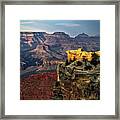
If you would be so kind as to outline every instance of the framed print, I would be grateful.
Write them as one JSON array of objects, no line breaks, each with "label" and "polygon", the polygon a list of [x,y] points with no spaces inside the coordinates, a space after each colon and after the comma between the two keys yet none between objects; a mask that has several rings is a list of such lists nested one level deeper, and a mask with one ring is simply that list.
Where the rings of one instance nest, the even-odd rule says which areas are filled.
[{"label": "framed print", "polygon": [[119,47],[119,1],[105,0],[107,1],[71,1],[73,0],[65,1],[59,1],[54,1],[5,1],[1,2],[1,44],[1,118],[4,119],[119,119]]}]

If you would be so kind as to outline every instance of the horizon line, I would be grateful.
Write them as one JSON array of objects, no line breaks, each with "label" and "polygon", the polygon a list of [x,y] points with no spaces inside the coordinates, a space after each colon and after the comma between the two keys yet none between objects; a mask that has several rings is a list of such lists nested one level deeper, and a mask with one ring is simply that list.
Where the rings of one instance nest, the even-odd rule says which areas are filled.
[{"label": "horizon line", "polygon": [[43,31],[28,31],[30,30],[26,31],[28,30],[24,31],[25,30],[21,31],[20,30],[20,34],[22,32],[34,33],[37,32],[49,34],[51,35],[58,32],[67,34],[68,35],[71,37],[75,37],[81,34],[85,34],[89,36],[90,37],[96,36],[100,37],[100,35],[90,35],[84,32],[82,32],[74,36],[72,36],[68,33],[63,31],[49,32]]}]

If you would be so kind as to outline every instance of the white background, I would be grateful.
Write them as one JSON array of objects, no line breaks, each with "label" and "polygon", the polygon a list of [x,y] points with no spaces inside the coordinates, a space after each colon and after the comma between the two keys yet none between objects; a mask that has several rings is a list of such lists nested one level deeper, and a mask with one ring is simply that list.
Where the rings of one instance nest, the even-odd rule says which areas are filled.
[{"label": "white background", "polygon": [[[113,5],[68,5],[70,6],[62,5],[25,5],[6,5],[5,8],[5,114],[8,115],[114,115],[115,113],[115,6]],[[101,55],[100,78],[100,100],[57,100],[59,101],[51,100],[20,100],[20,20],[57,20],[61,20],[100,20],[100,43]]]}]

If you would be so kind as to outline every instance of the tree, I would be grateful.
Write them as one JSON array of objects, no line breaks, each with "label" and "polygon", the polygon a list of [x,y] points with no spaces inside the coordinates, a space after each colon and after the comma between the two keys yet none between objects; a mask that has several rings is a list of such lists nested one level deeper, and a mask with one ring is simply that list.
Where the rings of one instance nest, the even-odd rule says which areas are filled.
[{"label": "tree", "polygon": [[92,55],[91,65],[92,63],[95,67],[98,63],[99,65],[100,59],[99,61],[99,56],[94,52]]},{"label": "tree", "polygon": [[55,83],[53,87],[53,98],[51,99],[58,100],[63,100],[63,94],[61,90],[60,82],[59,81],[55,82]]}]

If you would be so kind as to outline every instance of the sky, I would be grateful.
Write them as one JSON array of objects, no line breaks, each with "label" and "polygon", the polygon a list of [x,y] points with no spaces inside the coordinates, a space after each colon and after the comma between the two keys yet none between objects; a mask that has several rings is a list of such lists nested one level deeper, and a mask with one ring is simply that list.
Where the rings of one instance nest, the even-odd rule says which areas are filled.
[{"label": "sky", "polygon": [[85,33],[91,36],[96,36],[100,35],[100,21],[98,20],[21,20],[20,23],[20,31],[23,32],[21,31],[30,32],[28,31],[33,32],[46,32],[51,34],[55,32],[66,32],[64,33],[68,34],[72,37],[76,36],[77,35],[83,33]]}]

